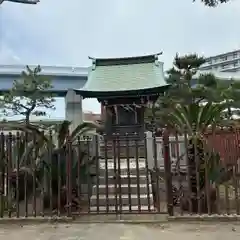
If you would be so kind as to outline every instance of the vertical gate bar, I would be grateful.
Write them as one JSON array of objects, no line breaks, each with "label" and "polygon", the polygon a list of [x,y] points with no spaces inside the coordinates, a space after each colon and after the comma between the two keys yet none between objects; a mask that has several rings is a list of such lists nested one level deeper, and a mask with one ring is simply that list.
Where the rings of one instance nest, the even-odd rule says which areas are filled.
[{"label": "vertical gate bar", "polygon": [[[205,171],[204,169],[205,177],[205,191],[207,203],[207,212],[209,216],[212,212],[211,200],[210,195],[211,195],[209,174],[209,167],[210,167],[208,163],[209,163],[209,159],[211,162],[211,160],[207,154],[207,150],[208,144],[207,146],[207,142],[206,139],[203,143],[204,155],[204,165],[205,165],[204,167]],[[205,199],[204,200],[205,202]]]},{"label": "vertical gate bar", "polygon": [[238,191],[238,187],[237,178],[236,173],[237,175],[237,170],[236,163],[233,167],[233,182],[234,190],[235,204],[236,214],[240,215],[239,214],[239,204]]},{"label": "vertical gate bar", "polygon": [[5,184],[6,188],[5,199],[5,204],[4,208],[7,208],[7,212],[9,216],[9,190],[10,192],[9,187],[10,178],[9,167],[9,131],[6,137],[6,164],[5,162],[6,167]]},{"label": "vertical gate bar", "polygon": [[[52,164],[53,166],[52,159],[52,144],[50,144],[48,147],[48,153],[49,169],[49,199],[50,213],[50,217],[52,216],[53,206],[53,177],[52,178],[53,169],[51,168],[53,168]],[[52,143],[52,131],[49,132],[49,137],[50,143]]]},{"label": "vertical gate bar", "polygon": [[189,157],[189,146],[188,146],[189,144],[187,132],[187,130],[185,127],[184,132],[184,142],[186,154],[187,166],[187,175],[188,187],[189,195],[188,199],[189,209],[190,214],[194,213],[193,212],[193,203],[192,205],[193,201],[192,202],[193,195],[191,185],[191,165]]},{"label": "vertical gate bar", "polygon": [[12,200],[11,183],[11,177],[12,159],[12,134],[10,131],[8,135],[7,150],[7,156],[8,154],[7,161],[7,197],[8,213],[8,217],[11,218],[12,212]]},{"label": "vertical gate bar", "polygon": [[[227,214],[230,214],[229,199],[229,186],[227,182],[225,185],[224,183],[225,197],[225,205],[226,203],[225,207],[226,207],[225,209]],[[227,143],[225,140],[223,143],[224,147],[223,145],[224,152],[227,152],[228,151],[227,147]],[[221,134],[225,134],[226,132],[226,131],[222,126],[221,131],[220,135]],[[227,166],[226,161],[223,161],[224,169],[227,169]]]},{"label": "vertical gate bar", "polygon": [[233,129],[230,125],[227,130],[228,134],[226,141],[227,143],[228,152],[230,153],[229,156],[229,161],[232,166],[234,163],[234,155],[233,157],[234,149],[234,145],[232,141],[232,140],[234,141]]},{"label": "vertical gate bar", "polygon": [[178,133],[176,130],[175,135],[175,143],[173,144],[175,149],[176,149],[177,165],[177,169],[176,169],[177,171],[179,187],[179,190],[177,194],[179,195],[180,193],[180,196],[176,196],[178,201],[178,197],[180,201],[180,214],[183,215],[183,205],[182,196],[183,198],[182,194],[183,188],[182,184],[181,167],[181,159],[182,161],[179,150],[180,143],[178,135]]},{"label": "vertical gate bar", "polygon": [[[193,156],[195,164],[196,180],[197,196],[195,196],[197,199],[197,210],[198,214],[200,214],[202,213],[201,204],[201,199],[200,182],[200,162],[198,144],[198,140],[196,135],[195,133],[193,142],[194,152],[194,156]],[[193,126],[194,132],[196,127],[197,126]]]},{"label": "vertical gate bar", "polygon": [[100,206],[99,201],[99,187],[100,183],[99,178],[99,139],[98,135],[94,135],[94,139],[93,139],[95,147],[95,151],[96,163],[96,193],[97,197],[96,195],[97,203],[97,213],[99,213],[99,204]]},{"label": "vertical gate bar", "polygon": [[105,187],[106,203],[106,213],[110,212],[109,211],[109,187],[108,170],[108,141],[106,136],[105,134],[104,141],[104,150],[105,166]]},{"label": "vertical gate bar", "polygon": [[91,140],[89,136],[87,136],[87,159],[86,166],[87,172],[86,170],[87,174],[87,185],[88,195],[87,193],[88,199],[88,213],[92,212],[91,211],[91,198],[92,188],[91,183],[92,185],[91,181],[90,170],[91,165],[90,167],[91,156],[90,147],[90,142]]},{"label": "vertical gate bar", "polygon": [[[235,159],[233,172],[234,176],[233,175],[234,182],[235,198],[236,210],[236,214],[238,215],[240,214],[239,197],[239,190],[238,173],[239,175],[238,170],[238,159]],[[235,148],[239,149],[239,129],[235,129],[234,135],[235,139],[236,140],[234,144]],[[237,150],[234,152],[238,152]]]},{"label": "vertical gate bar", "polygon": [[145,161],[146,178],[147,190],[147,196],[148,208],[148,212],[151,212],[151,206],[150,195],[150,191],[149,182],[150,184],[149,177],[149,173],[148,158],[147,140],[147,136],[145,133],[144,141],[144,145]]},{"label": "vertical gate bar", "polygon": [[36,216],[36,186],[37,188],[36,183],[36,160],[37,156],[36,149],[37,144],[36,140],[36,136],[34,134],[33,137],[33,146],[34,144],[32,155],[32,159],[31,164],[32,170],[33,176],[32,174],[33,186],[32,185],[33,194],[32,199],[33,211],[32,213],[35,218]]},{"label": "vertical gate bar", "polygon": [[[46,189],[45,190],[46,184],[45,186],[46,182],[46,177],[47,177],[46,175],[47,171],[45,166],[43,166],[43,184],[40,184],[40,214],[43,218],[44,217],[45,211],[45,191]],[[23,137],[23,135],[20,136]]]},{"label": "vertical gate bar", "polygon": [[234,199],[231,198],[231,200],[233,200],[235,207],[236,212],[237,212],[237,208],[239,208],[238,203],[238,191],[236,175],[236,167],[237,161],[235,152],[236,154],[237,150],[236,152],[237,142],[236,144],[237,135],[235,129],[232,129],[234,128],[230,126],[229,128],[230,140],[229,144],[228,144],[230,149],[229,149],[231,162],[232,174],[231,185],[232,183],[234,193],[234,197],[232,196]]},{"label": "vertical gate bar", "polygon": [[130,164],[129,143],[129,136],[127,132],[126,135],[126,153],[127,169],[127,177],[128,193],[128,198],[129,208],[129,212],[133,211],[132,210],[132,206],[131,191],[131,179]]},{"label": "vertical gate bar", "polygon": [[[230,213],[230,209],[229,196],[229,186],[227,182],[224,186],[226,187],[224,187],[225,189],[225,198],[226,208],[226,212],[229,216]],[[226,164],[225,166],[225,170],[227,168]]]},{"label": "vertical gate bar", "polygon": [[40,192],[41,190],[40,194],[41,208],[41,214],[40,212],[41,217],[44,217],[45,211],[45,190],[46,174],[46,170],[44,166],[43,171],[43,182],[45,183],[41,184]]},{"label": "vertical gate bar", "polygon": [[66,161],[65,165],[66,169],[66,174],[65,179],[66,177],[65,189],[66,199],[66,203],[65,207],[67,215],[67,216],[71,215],[69,213],[69,200],[70,202],[69,197],[69,157],[68,136],[67,137],[67,143],[66,141],[67,146],[65,147],[66,155]]},{"label": "vertical gate bar", "polygon": [[230,180],[229,183],[230,191],[229,198],[229,213],[230,215],[231,207],[231,203],[233,199],[232,198],[232,186],[234,179],[234,178],[233,159],[234,161],[233,156],[233,154],[232,156],[234,150],[233,149],[233,143],[229,141],[233,140],[232,139],[232,127],[228,126],[230,127],[227,127],[227,135],[225,139],[226,139],[226,147],[228,151],[229,155],[228,160],[230,161],[227,163],[227,167],[229,166],[229,162],[230,163],[232,174],[231,182]]},{"label": "vertical gate bar", "polygon": [[114,182],[114,186],[115,202],[115,211],[117,215],[118,213],[118,180],[117,163],[117,159],[116,142],[116,138],[115,136],[112,140],[113,148],[113,160],[114,174],[113,178]]},{"label": "vertical gate bar", "polygon": [[28,199],[27,195],[28,197],[28,193],[27,184],[28,186],[27,172],[22,173],[24,174],[24,202],[25,214],[24,216],[25,218],[28,217]]},{"label": "vertical gate bar", "polygon": [[20,211],[19,200],[20,200],[19,197],[19,172],[20,156],[20,135],[18,131],[16,134],[16,149],[17,147],[16,156],[16,217],[19,218],[19,209]]},{"label": "vertical gate bar", "polygon": [[[24,197],[25,213],[25,217],[28,217],[28,174],[25,170],[24,173]],[[29,137],[28,132],[25,132],[25,139],[22,140],[25,141],[25,150],[27,150],[28,143]],[[29,156],[27,156],[27,161],[29,160]]]},{"label": "vertical gate bar", "polygon": [[[83,152],[81,148],[81,140],[79,135],[77,138],[77,149],[78,153],[77,168],[77,194],[79,201],[80,205],[81,203],[81,176],[80,178],[81,174],[81,160],[83,157]],[[78,206],[78,211],[80,215],[81,213],[81,206],[82,205]]]},{"label": "vertical gate bar", "polygon": [[[216,213],[219,214],[220,214],[220,196],[219,185],[218,181],[215,185],[217,186],[215,186],[216,190]],[[212,140],[215,141],[216,138],[217,140],[216,135],[216,129],[218,132],[218,128],[215,128],[213,126],[211,132]],[[222,141],[219,141],[221,142],[217,144],[220,145],[220,149],[222,149],[223,145],[222,147]],[[219,166],[216,166],[216,162],[214,160],[214,168],[219,168]],[[214,144],[214,142],[212,143]]]},{"label": "vertical gate bar", "polygon": [[[158,160],[157,158],[158,154],[157,153],[157,148],[156,135],[157,134],[153,133],[153,147],[154,155],[153,153],[154,159],[154,165],[153,170],[155,170],[154,174],[152,174],[153,179],[154,178],[152,182],[154,182],[155,180],[156,191],[154,191],[156,195],[155,198],[156,201],[155,206],[157,208],[157,212],[160,213],[161,209],[160,202],[161,202],[160,195],[160,185],[159,181],[160,175],[160,164],[158,164]],[[153,185],[152,187],[154,187]]]},{"label": "vertical gate bar", "polygon": [[141,203],[140,186],[140,176],[139,171],[140,173],[139,158],[139,150],[138,137],[136,132],[135,135],[135,157],[136,165],[137,181],[137,198],[138,208],[138,212],[141,212]]},{"label": "vertical gate bar", "polygon": [[0,200],[1,208],[0,217],[3,218],[4,214],[4,209],[5,201],[4,197],[5,189],[5,136],[2,131],[1,134],[0,138],[1,159],[1,177],[0,175],[1,181],[1,191]]},{"label": "vertical gate bar", "polygon": [[[62,169],[61,169],[63,162],[62,164],[62,159],[60,153],[57,153],[57,165],[58,181],[57,200],[57,206],[58,208],[57,213],[59,218],[61,215],[61,209],[62,205],[61,207],[62,190]],[[66,157],[66,151],[63,152],[63,158],[65,154]]]},{"label": "vertical gate bar", "polygon": [[68,131],[67,140],[67,174],[67,185],[66,183],[67,190],[66,188],[67,196],[67,216],[70,217],[71,217],[72,213],[72,179],[72,141]]},{"label": "vertical gate bar", "polygon": [[[229,154],[229,161],[227,164],[227,168],[229,169],[228,166],[229,168],[229,163],[230,161],[231,167],[232,168],[233,161],[232,154],[232,150],[233,152],[232,145],[234,145],[230,143],[229,134],[230,136],[231,138],[231,131],[232,130],[231,127],[228,127],[227,130],[226,144],[226,148]],[[230,181],[226,184],[228,184],[228,209],[229,207],[228,212],[228,214],[230,214],[231,208],[232,194],[229,194],[232,193],[232,182],[231,180],[231,184]],[[230,189],[230,192],[229,191]]]},{"label": "vertical gate bar", "polygon": [[[206,200],[207,206],[207,212],[209,216],[212,212],[211,200],[210,195],[210,186],[209,171],[209,167],[210,167],[208,163],[209,163],[209,159],[211,162],[211,160],[207,153],[208,151],[208,144],[206,140],[203,140],[203,149],[204,165],[205,183],[204,181],[205,187],[204,191],[205,193],[205,197],[207,201]],[[205,202],[205,199],[203,199],[204,200]]]},{"label": "vertical gate bar", "polygon": [[69,216],[69,200],[70,202],[69,197],[69,157],[68,136],[67,137],[67,145],[65,149],[66,153],[66,164],[65,162],[66,170],[66,174],[65,178],[66,177],[65,190],[66,192],[65,191],[66,197],[66,207],[65,205],[67,216]]},{"label": "vertical gate bar", "polygon": [[171,217],[172,216],[174,215],[173,202],[172,186],[172,182],[171,163],[170,153],[169,140],[169,135],[167,131],[167,129],[165,129],[163,133],[163,140],[164,158],[165,176],[166,187],[167,197],[167,205],[168,213]]},{"label": "vertical gate bar", "polygon": [[117,136],[117,150],[118,158],[117,156],[118,170],[117,178],[118,184],[118,188],[119,204],[119,212],[121,215],[122,211],[122,194],[121,177],[121,154],[120,156],[121,150],[120,137],[118,133]]}]

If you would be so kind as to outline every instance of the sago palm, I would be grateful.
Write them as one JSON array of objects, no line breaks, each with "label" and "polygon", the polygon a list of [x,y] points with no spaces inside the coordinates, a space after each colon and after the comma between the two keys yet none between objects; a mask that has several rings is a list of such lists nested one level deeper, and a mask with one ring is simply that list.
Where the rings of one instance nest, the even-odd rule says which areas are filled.
[{"label": "sago palm", "polygon": [[[33,180],[40,191],[43,191],[46,199],[50,202],[50,198],[49,193],[51,189],[53,199],[57,198],[59,188],[58,183],[59,178],[61,178],[61,184],[60,189],[62,189],[61,194],[66,195],[66,188],[67,177],[71,171],[71,180],[73,190],[76,190],[77,182],[86,183],[86,175],[89,174],[90,168],[96,159],[94,156],[90,158],[87,154],[83,144],[80,144],[79,139],[86,134],[95,132],[101,128],[99,125],[89,122],[78,125],[70,134],[69,129],[71,122],[67,121],[62,121],[64,122],[54,127],[49,134],[39,129],[39,126],[34,125],[14,124],[5,123],[1,125],[4,130],[4,128],[21,131],[23,134],[19,135],[17,141],[13,142],[13,167],[11,175],[12,179],[12,185],[15,192],[19,191],[19,200],[24,200],[24,190],[25,188],[24,179],[28,178],[28,183],[27,198],[32,195]],[[17,173],[19,177],[19,189],[16,189]],[[66,169],[69,156],[71,165],[70,169]],[[80,176],[77,176],[78,170],[78,165],[80,168]],[[44,186],[44,179],[48,181],[48,184]],[[26,141],[26,135],[32,136]],[[77,177],[79,177],[80,181],[76,181]],[[62,197],[66,200],[66,196]]]},{"label": "sago palm", "polygon": [[[216,178],[216,168],[219,168],[218,174],[221,168],[219,165],[219,154],[214,152],[210,147],[208,149],[204,135],[209,127],[213,127],[221,121],[221,117],[222,113],[226,108],[226,103],[208,103],[204,104],[192,103],[187,106],[179,104],[176,107],[170,114],[169,112],[168,121],[169,125],[174,126],[178,131],[180,133],[187,135],[188,139],[188,150],[187,154],[188,160],[188,168],[190,175],[191,180],[190,185],[191,190],[194,197],[191,198],[194,213],[198,211],[198,206],[197,197],[198,193],[204,199],[205,205],[202,205],[203,211],[206,211],[206,199],[204,196],[205,185],[206,181],[205,177],[207,172],[209,180],[216,181],[219,176],[221,175],[217,174]],[[215,169],[211,168],[214,164]]]}]

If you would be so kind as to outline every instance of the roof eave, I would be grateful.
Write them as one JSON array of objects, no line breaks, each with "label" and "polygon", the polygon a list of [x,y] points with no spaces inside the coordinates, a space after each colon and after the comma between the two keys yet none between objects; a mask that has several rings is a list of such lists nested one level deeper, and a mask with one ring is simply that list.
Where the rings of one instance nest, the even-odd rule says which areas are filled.
[{"label": "roof eave", "polygon": [[131,90],[117,91],[92,91],[81,89],[80,90],[74,89],[75,93],[82,96],[84,98],[110,98],[131,97],[142,96],[157,95],[162,93],[166,91],[170,86],[170,84],[166,84],[166,85],[150,88],[142,89]]}]

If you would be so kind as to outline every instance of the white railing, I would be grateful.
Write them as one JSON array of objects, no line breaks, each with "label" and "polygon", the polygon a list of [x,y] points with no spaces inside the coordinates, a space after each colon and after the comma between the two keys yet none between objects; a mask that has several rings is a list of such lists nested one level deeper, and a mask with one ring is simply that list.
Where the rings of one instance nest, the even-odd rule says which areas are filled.
[{"label": "white railing", "polygon": [[[44,75],[63,76],[88,76],[89,68],[87,67],[77,67],[57,66],[41,66],[42,72],[40,73]],[[26,66],[24,65],[0,65],[0,75],[3,74],[12,74],[17,75],[21,74],[22,71],[26,70]],[[30,65],[28,66],[32,69],[36,67],[36,65]]]}]

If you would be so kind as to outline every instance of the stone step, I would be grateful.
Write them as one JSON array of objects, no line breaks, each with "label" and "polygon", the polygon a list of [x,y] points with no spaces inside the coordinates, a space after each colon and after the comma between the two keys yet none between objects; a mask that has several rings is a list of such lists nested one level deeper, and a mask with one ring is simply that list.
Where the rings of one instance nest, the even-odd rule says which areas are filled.
[{"label": "stone step", "polygon": [[[117,190],[119,193],[119,186],[121,189],[121,194],[138,194],[138,185],[139,187],[139,193],[142,194],[148,194],[149,191],[149,194],[152,193],[152,187],[150,183],[148,186],[145,184],[131,184],[128,188],[128,185],[126,184],[122,184],[124,185],[117,186]],[[101,194],[105,195],[108,188],[108,194],[114,194],[116,193],[116,189],[114,184],[110,184],[112,185],[108,185],[108,187],[105,185],[99,185],[99,187],[97,190],[97,186],[94,186],[93,189],[93,195],[96,195],[98,190],[98,194],[103,195]]]},{"label": "stone step", "polygon": [[[129,163],[130,168],[136,168],[136,167],[138,161],[139,168],[145,168],[146,166],[146,160],[141,158],[137,159],[139,160],[133,159],[120,159],[120,164],[121,168],[127,168],[127,167]],[[111,159],[107,159],[107,163],[105,159],[100,159],[99,162],[99,167],[103,169],[105,169],[106,164],[109,170],[110,168],[114,169],[114,164],[117,168],[119,160],[117,159],[115,160]]]},{"label": "stone step", "polygon": [[[119,172],[124,175],[127,175],[128,173],[132,175],[137,175],[137,173],[140,175],[146,175],[147,171],[145,160],[146,159],[139,159],[138,161],[138,165],[136,159],[128,159],[130,160],[124,159],[120,159],[120,166],[118,163],[119,162],[117,159],[114,163],[114,161],[115,160],[109,159],[106,164],[105,160],[100,160],[99,163],[99,174],[103,176],[107,170],[109,176],[114,176],[115,174],[115,172]],[[120,168],[120,172],[119,170]]]},{"label": "stone step", "polygon": [[[101,194],[103,195],[99,195],[98,204],[97,201],[97,196],[95,195],[92,196],[91,199],[90,205],[92,206],[96,206],[97,204],[100,206],[107,206],[105,205],[111,206],[115,206],[116,204],[115,194],[108,195],[108,199],[107,199],[105,194]],[[128,194],[122,194],[121,196],[121,200],[122,206],[129,206],[131,201],[131,206],[136,206],[138,205],[138,195],[136,194],[131,194],[131,196],[130,200]],[[152,194],[148,194],[150,195],[148,197],[147,194],[142,194],[139,196],[140,198],[140,205],[147,206],[149,205],[147,204],[153,205],[153,199]],[[117,200],[117,205],[121,204],[120,203],[120,199],[119,194]],[[149,201],[149,203],[147,202]],[[148,199],[149,197],[149,200]]]},{"label": "stone step", "polygon": [[[148,180],[150,182],[147,182],[147,178],[146,174],[142,175],[138,175],[140,176],[134,175],[121,175],[120,182],[122,185],[127,184],[130,182],[130,184],[138,184],[139,181],[139,184],[144,184],[151,183],[151,179],[149,175]],[[106,184],[106,180],[105,176],[100,176],[98,180],[100,185]],[[108,184],[115,184],[115,180],[116,181],[110,174],[107,179]]]},{"label": "stone step", "polygon": [[[138,170],[133,168],[129,169],[125,168],[121,168],[120,173],[122,175],[126,175],[130,174],[131,175],[135,175],[139,174],[140,175],[145,175],[145,177],[147,173],[146,168],[139,168]],[[115,176],[115,172],[119,173],[118,169],[114,170],[115,169],[109,169],[107,170],[109,178],[111,176]],[[104,169],[100,169],[99,171],[99,175],[101,176],[105,176],[106,170]]]},{"label": "stone step", "polygon": [[[106,212],[107,210],[107,206],[99,206],[97,209],[97,206],[91,206],[90,209],[91,212]],[[131,209],[130,206],[122,206],[122,212],[138,211],[138,206],[131,206]],[[146,211],[146,212],[150,210],[150,211],[155,211],[155,209],[153,205],[149,206],[149,207],[147,206],[141,206],[141,210],[139,211]],[[108,209],[109,212],[114,212],[116,211],[116,207],[114,206],[109,206]],[[119,211],[119,207],[118,205],[118,209]],[[150,209],[148,208],[150,207]]]}]

